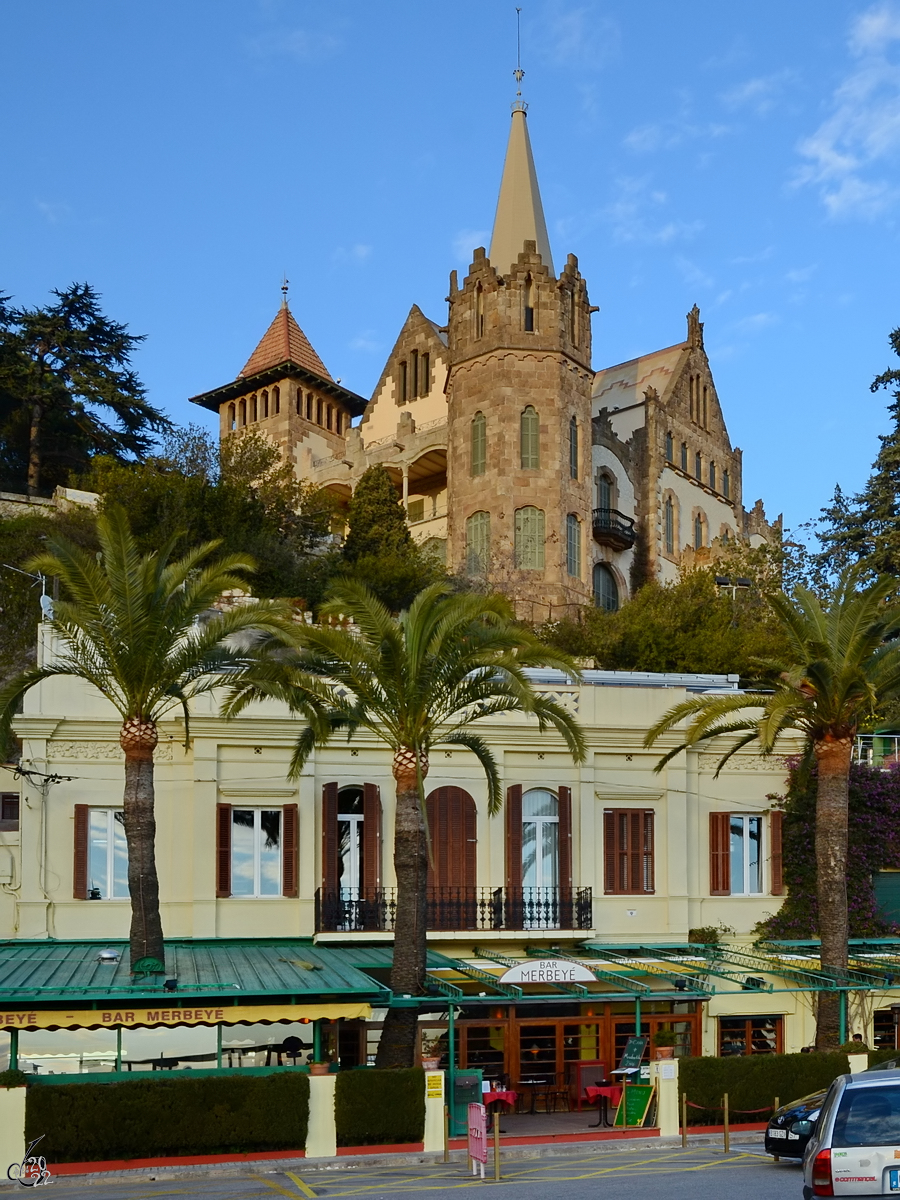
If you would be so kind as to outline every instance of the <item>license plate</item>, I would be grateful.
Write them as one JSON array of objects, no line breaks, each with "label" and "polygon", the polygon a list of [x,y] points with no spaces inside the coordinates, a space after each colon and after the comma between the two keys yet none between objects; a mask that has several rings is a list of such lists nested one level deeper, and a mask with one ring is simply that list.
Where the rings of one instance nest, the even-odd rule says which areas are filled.
[{"label": "license plate", "polygon": [[900,1191],[900,1169],[893,1169],[889,1171],[889,1187],[890,1191]]},{"label": "license plate", "polygon": [[782,1129],[770,1129],[768,1132],[770,1138],[774,1138],[785,1139],[787,1136],[787,1131]]},{"label": "license plate", "polygon": [[800,1135],[792,1132],[787,1132],[787,1136],[788,1140],[799,1140]]}]

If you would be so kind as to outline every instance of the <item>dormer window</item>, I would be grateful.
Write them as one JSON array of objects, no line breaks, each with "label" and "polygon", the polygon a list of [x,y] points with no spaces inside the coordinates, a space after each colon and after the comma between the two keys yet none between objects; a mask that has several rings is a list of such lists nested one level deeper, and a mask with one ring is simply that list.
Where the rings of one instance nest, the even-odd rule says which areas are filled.
[{"label": "dormer window", "polygon": [[530,273],[526,278],[524,288],[524,330],[530,332],[534,331],[534,309],[533,286],[532,279]]}]

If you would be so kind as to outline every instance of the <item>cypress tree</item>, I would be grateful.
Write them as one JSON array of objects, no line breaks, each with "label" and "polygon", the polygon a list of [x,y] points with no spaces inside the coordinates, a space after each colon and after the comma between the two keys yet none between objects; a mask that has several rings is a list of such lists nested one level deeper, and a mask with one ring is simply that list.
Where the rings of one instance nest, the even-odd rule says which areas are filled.
[{"label": "cypress tree", "polygon": [[343,556],[348,563],[355,564],[362,558],[385,555],[392,556],[414,551],[402,504],[389,474],[383,466],[377,465],[369,468],[362,474],[348,505],[349,530],[343,549]]}]

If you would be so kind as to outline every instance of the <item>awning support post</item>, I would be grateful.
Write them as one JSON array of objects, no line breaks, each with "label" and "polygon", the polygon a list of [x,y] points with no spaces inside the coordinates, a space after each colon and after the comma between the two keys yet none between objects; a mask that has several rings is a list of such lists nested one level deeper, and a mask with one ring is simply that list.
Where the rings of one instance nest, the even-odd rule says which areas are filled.
[{"label": "awning support post", "polygon": [[642,1032],[641,1027],[641,1000],[639,995],[635,995],[635,1035],[640,1037]]},{"label": "awning support post", "polygon": [[839,1044],[843,1046],[847,1041],[847,992],[843,989],[840,993],[839,1014]]},{"label": "awning support post", "polygon": [[449,1058],[447,1076],[447,1082],[448,1094],[447,1101],[450,1109],[451,1135],[456,1133],[454,1100],[455,1096],[456,1054],[455,1039],[455,1013],[454,1004],[452,998],[448,1006],[448,1054]]},{"label": "awning support post", "polygon": [[18,1069],[18,1038],[19,1030],[16,1028],[11,1028],[9,1032],[10,1039],[9,1046],[9,1060],[8,1069],[13,1070]]},{"label": "awning support post", "polygon": [[216,1057],[217,1069],[222,1069],[222,1052],[223,1028],[220,1023],[216,1028]]},{"label": "awning support post", "polygon": [[321,1062],[321,1033],[320,1020],[316,1019],[313,1023],[313,1061],[317,1062]]},{"label": "awning support post", "polygon": [[122,1026],[120,1025],[116,1027],[116,1064],[115,1068],[116,1072],[122,1072]]}]

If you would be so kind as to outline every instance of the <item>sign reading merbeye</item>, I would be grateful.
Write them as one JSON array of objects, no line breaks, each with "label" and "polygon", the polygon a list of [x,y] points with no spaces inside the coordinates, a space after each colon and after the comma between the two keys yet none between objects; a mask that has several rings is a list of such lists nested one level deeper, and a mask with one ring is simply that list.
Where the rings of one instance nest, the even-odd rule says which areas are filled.
[{"label": "sign reading merbeye", "polygon": [[506,970],[499,978],[501,983],[521,984],[595,983],[597,978],[584,964],[563,960],[526,960]]},{"label": "sign reading merbeye", "polygon": [[324,1018],[368,1019],[372,1013],[368,1004],[324,1004],[316,1005],[229,1006],[126,1008],[83,1010],[36,1010],[0,1011],[0,1028],[43,1029],[61,1028],[142,1027],[191,1025],[248,1024],[284,1021],[288,1022],[311,1021]]}]

